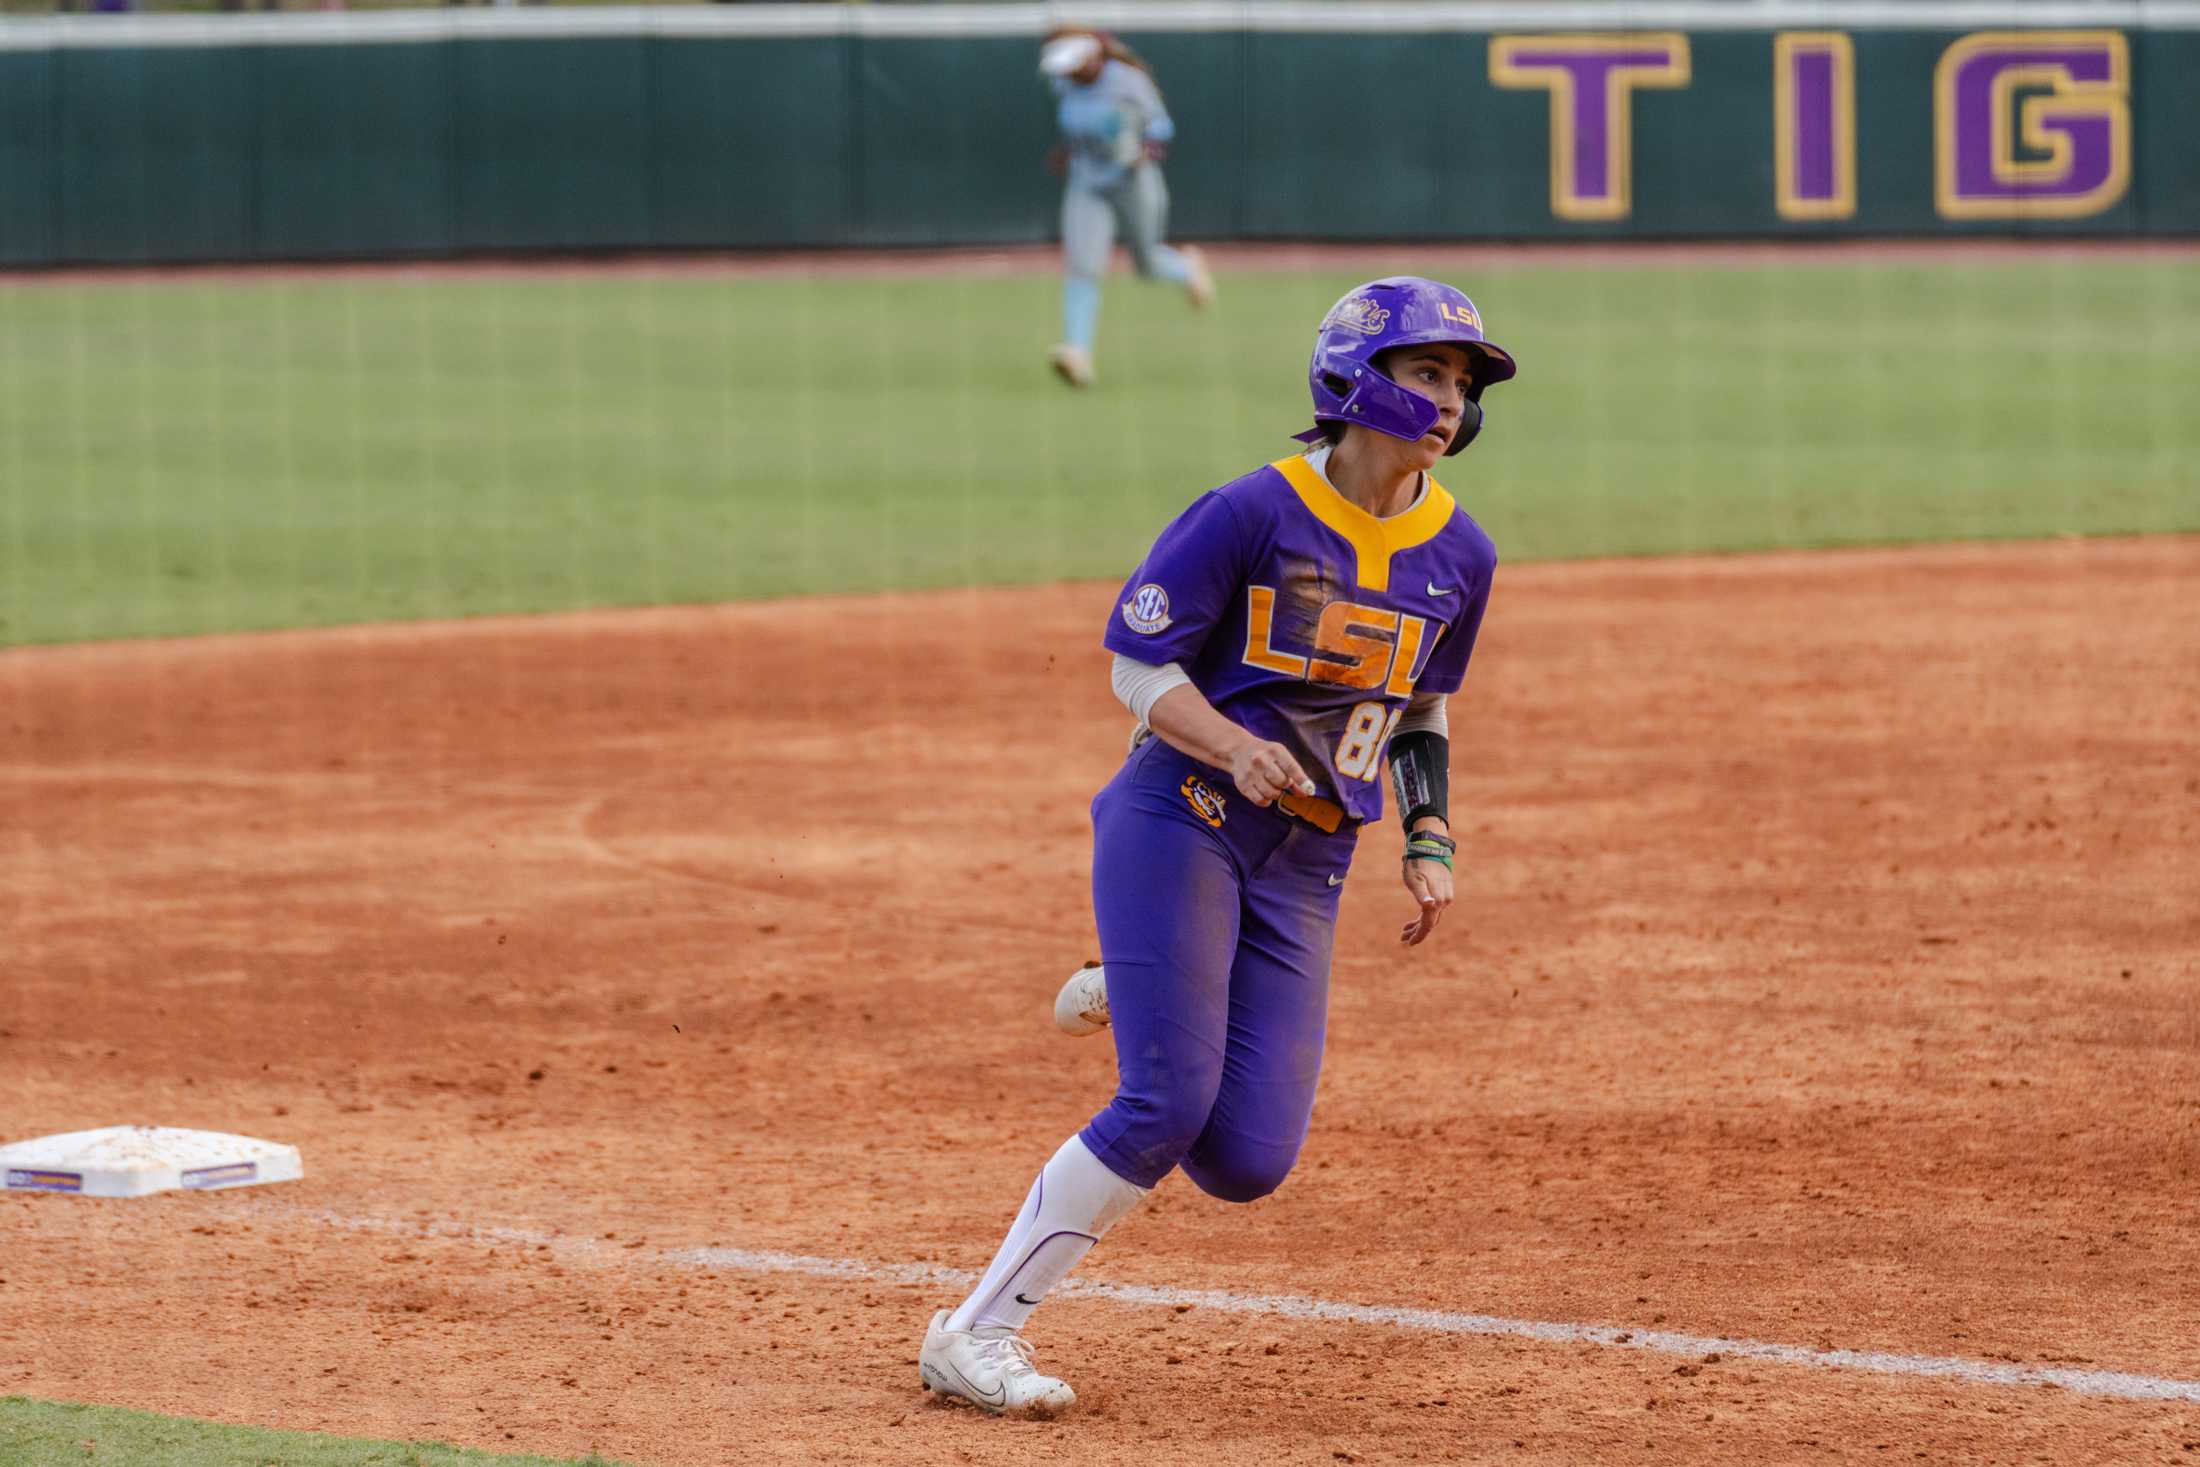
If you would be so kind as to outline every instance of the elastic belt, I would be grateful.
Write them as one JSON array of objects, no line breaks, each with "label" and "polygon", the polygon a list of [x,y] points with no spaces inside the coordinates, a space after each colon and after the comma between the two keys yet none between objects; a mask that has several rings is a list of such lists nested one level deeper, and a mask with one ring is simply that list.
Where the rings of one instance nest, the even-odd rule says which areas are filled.
[{"label": "elastic belt", "polygon": [[1287,792],[1278,796],[1276,803],[1279,808],[1315,826],[1326,834],[1335,834],[1344,822],[1345,816],[1342,807],[1326,799]]}]

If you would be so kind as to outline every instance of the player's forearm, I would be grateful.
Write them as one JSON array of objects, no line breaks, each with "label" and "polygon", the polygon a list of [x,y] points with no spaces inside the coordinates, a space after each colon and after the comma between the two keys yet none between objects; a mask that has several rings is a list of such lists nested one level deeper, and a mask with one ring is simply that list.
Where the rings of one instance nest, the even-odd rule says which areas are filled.
[{"label": "player's forearm", "polygon": [[1449,759],[1448,708],[1444,696],[1434,693],[1416,693],[1395,732],[1388,752],[1401,816],[1408,834],[1426,831],[1449,837],[1448,810]]},{"label": "player's forearm", "polygon": [[1438,834],[1448,836],[1449,772],[1449,738],[1425,726],[1393,735],[1387,752],[1393,786],[1402,823],[1409,835],[1433,829]]},{"label": "player's forearm", "polygon": [[1230,769],[1234,758],[1249,746],[1261,742],[1256,736],[1217,711],[1197,687],[1187,682],[1169,690],[1154,702],[1148,712],[1148,724],[1159,737],[1182,753],[1217,768]]}]

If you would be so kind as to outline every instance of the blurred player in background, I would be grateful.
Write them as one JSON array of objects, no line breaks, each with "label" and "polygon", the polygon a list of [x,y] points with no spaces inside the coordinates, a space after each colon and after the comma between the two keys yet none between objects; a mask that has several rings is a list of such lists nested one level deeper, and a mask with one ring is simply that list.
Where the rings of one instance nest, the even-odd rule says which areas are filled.
[{"label": "blurred player in background", "polygon": [[1454,288],[1416,277],[1390,277],[1355,288],[1323,317],[1308,372],[1317,426],[1299,437],[1312,446],[1201,496],[1164,530],[1125,587],[1106,625],[1116,693],[1139,721],[1129,758],[1094,801],[1093,897],[1104,965],[1073,976],[1057,1003],[1057,1022],[1077,1033],[1113,1025],[1120,1083],[1114,1099],[1048,1160],[975,1292],[931,1321],[918,1362],[924,1386],[995,1411],[1056,1409],[1076,1399],[1069,1385],[1038,1371],[1020,1331],[1031,1311],[1112,1225],[1178,1166],[1208,1195],[1244,1203],[1271,1193],[1294,1166],[1308,1129],[1321,1064],[1338,897],[1363,823],[1381,818],[1386,758],[1406,833],[1400,875],[1417,912],[1399,936],[1409,947],[1427,938],[1453,899],[1446,698],[1461,686],[1490,594],[1495,547],[1428,472],[1479,433],[1483,390],[1516,374],[1512,357],[1484,339],[1474,303]]},{"label": "blurred player in background", "polygon": [[1145,63],[1112,35],[1068,28],[1052,33],[1041,48],[1040,69],[1059,97],[1057,120],[1062,139],[1049,161],[1066,178],[1060,225],[1065,257],[1064,338],[1049,354],[1056,371],[1073,386],[1089,386],[1095,378],[1093,349],[1103,279],[1119,229],[1139,275],[1182,285],[1194,306],[1202,309],[1214,298],[1214,283],[1197,248],[1173,248],[1164,243],[1168,190],[1159,163],[1176,130]]}]

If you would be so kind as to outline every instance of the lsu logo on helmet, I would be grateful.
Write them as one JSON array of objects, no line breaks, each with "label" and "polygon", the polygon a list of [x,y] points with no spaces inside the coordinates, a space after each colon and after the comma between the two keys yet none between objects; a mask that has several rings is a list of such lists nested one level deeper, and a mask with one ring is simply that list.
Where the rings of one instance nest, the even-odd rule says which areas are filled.
[{"label": "lsu logo on helmet", "polygon": [[1325,330],[1333,327],[1352,330],[1370,336],[1382,333],[1391,311],[1369,297],[1361,296],[1340,301],[1323,325]]},{"label": "lsu logo on helmet", "polygon": [[1171,624],[1168,595],[1164,587],[1150,582],[1138,587],[1131,599],[1123,604],[1121,611],[1126,625],[1134,631],[1144,635],[1152,635],[1165,629]]},{"label": "lsu logo on helmet", "polygon": [[1483,323],[1472,303],[1468,302],[1455,306],[1447,301],[1439,301],[1438,312],[1442,319],[1471,329],[1479,334],[1483,329]]}]

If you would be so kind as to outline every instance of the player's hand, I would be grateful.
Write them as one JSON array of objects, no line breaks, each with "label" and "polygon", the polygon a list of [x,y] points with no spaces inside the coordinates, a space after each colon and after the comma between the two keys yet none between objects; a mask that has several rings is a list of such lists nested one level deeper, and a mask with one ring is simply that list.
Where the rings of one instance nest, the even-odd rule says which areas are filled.
[{"label": "player's hand", "polygon": [[1414,859],[1403,862],[1403,885],[1419,907],[1416,917],[1403,926],[1399,941],[1406,946],[1418,945],[1434,931],[1446,909],[1452,904],[1455,894],[1453,871],[1438,861],[1423,859]]},{"label": "player's hand", "polygon": [[1158,164],[1166,159],[1168,151],[1168,144],[1158,141],[1148,140],[1142,143],[1142,156],[1144,160]]},{"label": "player's hand", "polygon": [[1048,150],[1045,162],[1046,170],[1056,178],[1066,177],[1069,164],[1069,148],[1065,145],[1058,144]]},{"label": "player's hand", "polygon": [[1279,796],[1290,791],[1311,796],[1317,789],[1285,746],[1270,741],[1250,740],[1230,755],[1230,774],[1239,791],[1256,806],[1268,806]]}]

